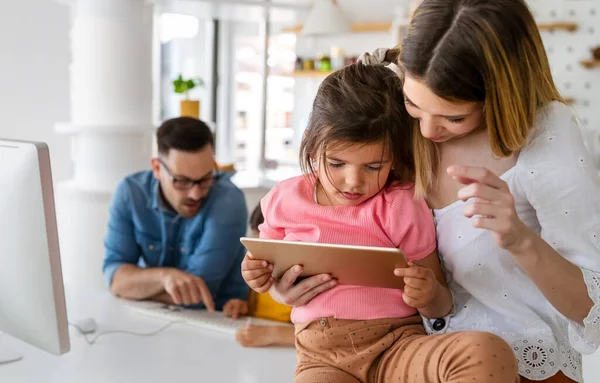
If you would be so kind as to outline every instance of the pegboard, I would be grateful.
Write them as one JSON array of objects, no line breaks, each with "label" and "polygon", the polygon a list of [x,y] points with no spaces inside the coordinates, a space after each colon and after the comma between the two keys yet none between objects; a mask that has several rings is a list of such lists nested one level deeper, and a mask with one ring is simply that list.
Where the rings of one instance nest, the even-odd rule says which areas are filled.
[{"label": "pegboard", "polygon": [[577,24],[577,29],[573,31],[562,30],[542,31],[541,33],[550,63],[552,72],[555,82],[564,98],[573,99],[571,104],[584,126],[584,138],[589,150],[593,154],[596,167],[600,169],[600,67],[588,69],[581,65],[581,61],[592,59],[592,49],[600,46],[600,0],[529,0],[527,1],[538,24],[557,23],[569,22]]}]

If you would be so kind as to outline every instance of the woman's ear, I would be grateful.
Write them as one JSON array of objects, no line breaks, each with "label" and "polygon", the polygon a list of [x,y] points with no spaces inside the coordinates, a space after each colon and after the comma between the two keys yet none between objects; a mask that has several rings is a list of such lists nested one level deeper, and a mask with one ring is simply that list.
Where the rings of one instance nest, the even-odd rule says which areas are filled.
[{"label": "woman's ear", "polygon": [[314,156],[310,156],[310,164],[313,169],[318,171],[318,166],[319,162]]}]

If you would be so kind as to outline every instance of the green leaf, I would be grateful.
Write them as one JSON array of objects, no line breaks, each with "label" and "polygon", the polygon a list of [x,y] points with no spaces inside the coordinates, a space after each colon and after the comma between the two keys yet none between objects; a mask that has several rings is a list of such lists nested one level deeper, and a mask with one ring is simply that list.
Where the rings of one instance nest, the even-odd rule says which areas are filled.
[{"label": "green leaf", "polygon": [[185,88],[185,83],[183,79],[181,73],[173,82],[174,90],[175,92],[180,94],[185,93],[186,89]]},{"label": "green leaf", "polygon": [[180,73],[177,78],[172,82],[175,93],[184,94],[195,88],[196,86],[201,87],[205,85],[204,81],[200,78],[192,79],[184,79]]},{"label": "green leaf", "polygon": [[185,85],[188,91],[194,89],[196,85],[194,81],[194,80],[191,79],[186,81]]}]

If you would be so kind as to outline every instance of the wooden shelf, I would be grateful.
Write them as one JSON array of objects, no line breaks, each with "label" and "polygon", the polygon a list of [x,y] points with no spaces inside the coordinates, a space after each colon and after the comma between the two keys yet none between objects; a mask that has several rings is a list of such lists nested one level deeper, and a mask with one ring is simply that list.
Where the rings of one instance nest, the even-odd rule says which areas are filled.
[{"label": "wooden shelf", "polygon": [[[353,23],[351,26],[351,32],[388,32],[392,27],[393,23],[389,22],[380,22],[376,23]],[[566,22],[558,22],[556,23],[539,23],[538,27],[540,31],[544,31],[565,30],[571,32],[576,31],[578,27],[577,23]],[[292,33],[299,34],[303,26],[302,24],[298,24],[291,27],[283,28],[281,33]],[[400,27],[405,27],[409,24],[397,25]]]},{"label": "wooden shelf", "polygon": [[600,60],[584,60],[580,62],[582,66],[589,69],[593,68],[597,68],[600,67]]},{"label": "wooden shelf", "polygon": [[577,31],[578,27],[579,26],[575,23],[565,22],[559,22],[555,23],[539,23],[537,28],[541,31],[545,31],[564,30],[571,32]]},{"label": "wooden shelf", "polygon": [[334,72],[335,71],[329,71],[309,70],[302,70],[298,71],[291,72],[291,76],[296,77],[325,77]]},{"label": "wooden shelf", "polygon": [[[391,30],[392,24],[391,22],[381,22],[379,23],[355,23],[351,24],[351,32],[357,32],[361,33],[372,32],[387,32]],[[292,33],[299,34],[302,29],[303,25],[298,23],[296,26],[285,28],[282,29],[282,33]]]}]

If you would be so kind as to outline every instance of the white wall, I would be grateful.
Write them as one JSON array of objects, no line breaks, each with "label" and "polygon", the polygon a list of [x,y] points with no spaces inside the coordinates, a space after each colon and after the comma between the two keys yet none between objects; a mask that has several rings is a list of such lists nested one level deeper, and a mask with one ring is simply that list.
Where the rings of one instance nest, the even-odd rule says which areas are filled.
[{"label": "white wall", "polygon": [[0,137],[5,138],[33,140],[47,142],[50,148],[54,181],[64,180],[70,178],[71,170],[69,150],[69,138],[54,133],[53,124],[57,121],[67,121],[69,117],[69,76],[68,67],[70,59],[68,33],[70,22],[68,7],[59,4],[53,0],[3,0],[0,15]]}]

